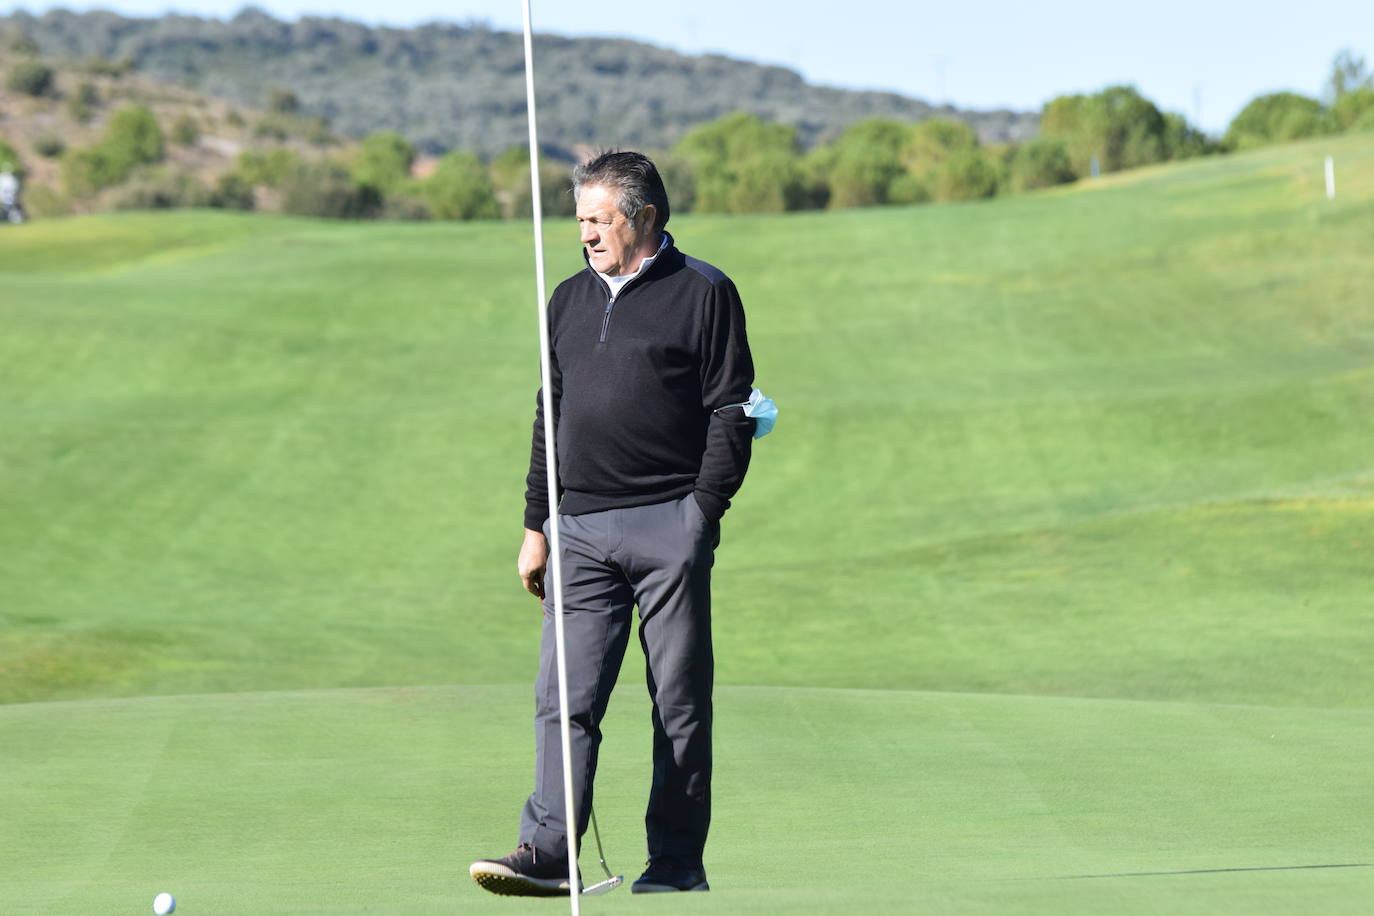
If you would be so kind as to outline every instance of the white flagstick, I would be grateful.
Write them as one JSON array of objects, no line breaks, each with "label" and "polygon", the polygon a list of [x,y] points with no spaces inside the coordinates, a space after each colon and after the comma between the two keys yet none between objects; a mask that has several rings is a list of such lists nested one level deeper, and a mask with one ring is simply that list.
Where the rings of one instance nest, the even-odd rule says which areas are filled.
[{"label": "white flagstick", "polygon": [[543,413],[549,507],[550,541],[549,571],[555,610],[554,615],[567,838],[571,911],[574,916],[580,915],[580,885],[577,867],[576,823],[571,758],[571,739],[568,706],[558,514],[557,483],[557,467],[554,438],[550,347],[547,314],[542,236],[542,212],[539,176],[530,2],[523,0],[524,47],[531,174],[532,204],[541,364]]}]

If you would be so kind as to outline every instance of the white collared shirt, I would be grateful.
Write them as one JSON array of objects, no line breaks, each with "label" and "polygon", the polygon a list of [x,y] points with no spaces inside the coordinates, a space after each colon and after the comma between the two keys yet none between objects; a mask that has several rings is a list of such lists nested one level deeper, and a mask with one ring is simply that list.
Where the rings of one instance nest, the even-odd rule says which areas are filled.
[{"label": "white collared shirt", "polygon": [[668,242],[668,236],[666,232],[662,236],[660,244],[656,252],[643,260],[639,267],[633,274],[613,276],[597,271],[598,275],[605,281],[610,289],[612,302],[617,297],[622,287],[631,280],[646,272],[666,246]]}]

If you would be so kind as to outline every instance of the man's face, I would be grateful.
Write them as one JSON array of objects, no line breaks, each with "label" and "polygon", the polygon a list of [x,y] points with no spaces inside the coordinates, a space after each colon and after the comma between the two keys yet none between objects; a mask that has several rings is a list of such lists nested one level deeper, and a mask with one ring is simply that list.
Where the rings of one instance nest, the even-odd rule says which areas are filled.
[{"label": "man's face", "polygon": [[580,237],[592,267],[599,272],[611,276],[631,274],[638,268],[643,258],[653,254],[656,247],[657,235],[652,228],[654,216],[653,207],[646,207],[633,222],[619,211],[614,191],[603,186],[592,185],[582,187],[577,200],[576,217],[580,227]]}]

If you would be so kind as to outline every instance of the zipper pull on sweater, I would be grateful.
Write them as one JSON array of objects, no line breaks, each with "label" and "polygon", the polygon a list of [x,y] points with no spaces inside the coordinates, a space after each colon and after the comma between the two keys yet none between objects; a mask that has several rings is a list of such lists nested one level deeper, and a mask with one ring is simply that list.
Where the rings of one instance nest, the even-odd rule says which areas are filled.
[{"label": "zipper pull on sweater", "polygon": [[613,307],[616,299],[612,298],[607,303],[605,309],[599,338],[599,342],[603,343],[606,342],[609,323]]}]

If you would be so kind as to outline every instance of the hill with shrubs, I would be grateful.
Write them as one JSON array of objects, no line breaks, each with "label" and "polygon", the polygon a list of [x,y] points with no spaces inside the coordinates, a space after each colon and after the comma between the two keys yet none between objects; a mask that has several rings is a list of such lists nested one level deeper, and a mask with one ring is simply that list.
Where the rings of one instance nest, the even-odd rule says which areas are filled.
[{"label": "hill with shrubs", "polygon": [[[58,9],[36,16],[21,12],[0,18],[0,29],[26,37],[45,57],[121,61],[140,74],[244,105],[257,105],[274,88],[287,88],[299,99],[303,115],[326,118],[340,135],[355,138],[384,129],[401,134],[425,155],[465,148],[488,158],[524,141],[526,131],[522,35],[473,24],[431,23],[408,29],[374,27],[333,18],[306,17],[294,22],[281,21],[258,9],[248,7],[226,21],[168,14],[159,18],[132,18],[101,11],[78,13]],[[542,73],[539,102],[541,137],[556,157],[571,161],[580,147],[614,142],[633,147],[668,148],[695,126],[739,110],[794,127],[808,149],[858,121],[873,117],[910,121],[939,116],[969,123],[986,143],[1019,140],[1034,135],[1037,116],[1025,111],[959,111],[891,93],[851,91],[810,85],[796,71],[713,55],[687,55],[629,40],[538,35],[535,42]]]},{"label": "hill with shrubs", "polygon": [[[0,45],[0,162],[14,162],[25,180],[28,211],[38,217],[116,208],[218,207],[336,218],[487,219],[527,216],[531,208],[528,162],[524,139],[492,155],[461,147],[433,156],[411,137],[388,129],[347,140],[323,117],[311,114],[292,89],[268,89],[255,108],[147,77],[127,63],[96,58],[77,63],[44,56],[32,41],[12,35]],[[1363,59],[1348,51],[1336,56],[1326,103],[1290,92],[1261,95],[1239,113],[1222,138],[1208,137],[1178,114],[1161,110],[1132,86],[1053,98],[1041,109],[1039,135],[1023,141],[988,143],[971,124],[950,118],[866,118],[809,147],[799,127],[740,110],[690,128],[668,147],[646,147],[659,164],[678,212],[742,213],[966,201],[1046,188],[1125,169],[1337,132],[1374,129],[1374,83]],[[570,163],[551,155],[541,165],[541,207],[551,216],[571,214]]]}]

